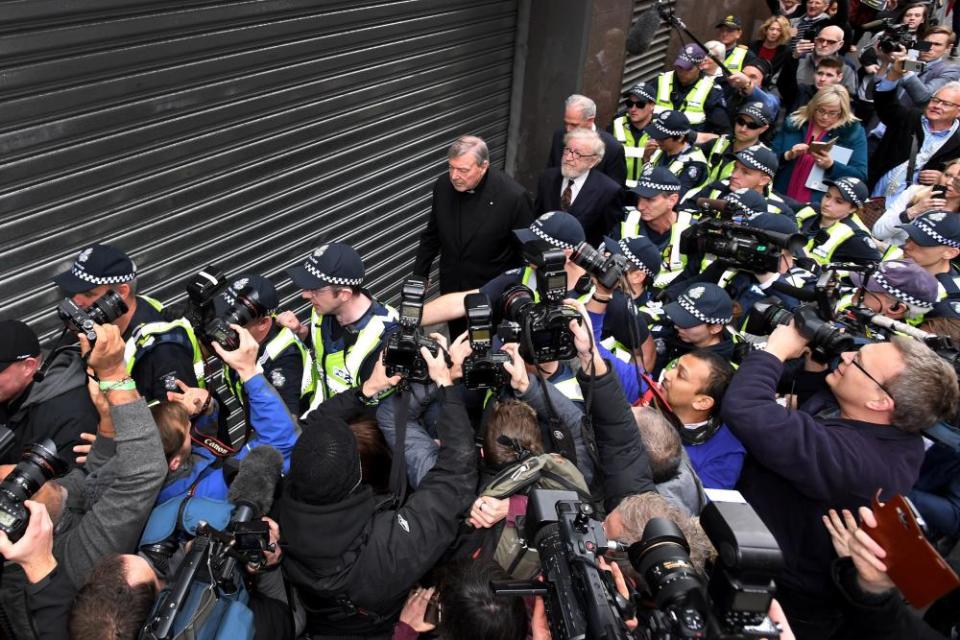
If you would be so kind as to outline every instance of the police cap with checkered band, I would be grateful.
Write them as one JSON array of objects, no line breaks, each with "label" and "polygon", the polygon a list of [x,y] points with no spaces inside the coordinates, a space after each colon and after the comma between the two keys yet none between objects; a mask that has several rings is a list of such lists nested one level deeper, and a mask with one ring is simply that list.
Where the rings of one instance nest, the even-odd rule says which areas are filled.
[{"label": "police cap with checkered band", "polygon": [[237,300],[238,295],[244,295],[249,298],[253,298],[267,313],[271,313],[279,307],[279,300],[276,288],[270,280],[262,275],[251,273],[244,273],[232,279],[228,287],[215,297],[214,302],[215,311],[218,316],[222,316]]},{"label": "police cap with checkered band", "polygon": [[55,276],[52,281],[70,296],[90,290],[100,285],[116,285],[133,281],[136,276],[136,267],[130,258],[121,250],[110,245],[97,243],[83,249],[77,257],[70,269]]},{"label": "police cap with checkered band", "polygon": [[651,198],[661,195],[668,195],[672,193],[679,193],[681,190],[681,183],[677,176],[665,167],[653,167],[647,166],[641,174],[636,187],[630,189],[630,192],[639,196],[647,198]]},{"label": "police cap with checkered band", "polygon": [[824,185],[835,187],[843,199],[858,208],[862,207],[867,201],[869,197],[869,190],[864,182],[857,178],[849,176],[845,176],[835,180],[829,179],[823,180]]},{"label": "police cap with checkered band", "polygon": [[690,286],[679,296],[677,300],[664,306],[664,312],[677,328],[688,329],[703,324],[725,324],[731,321],[733,316],[733,303],[729,295],[718,285],[711,283],[695,283]]},{"label": "police cap with checkered band", "polygon": [[622,255],[626,257],[630,265],[645,272],[650,280],[658,275],[661,265],[661,252],[651,240],[644,236],[638,236],[633,238],[616,240],[609,237],[603,237],[603,247],[610,253],[616,255]]},{"label": "police cap with checkered band", "polygon": [[[885,293],[902,302],[917,308],[931,310],[937,301],[939,292],[938,281],[918,264],[909,260],[889,260],[880,263],[876,270],[870,277],[865,286],[866,292]],[[863,286],[864,274],[854,272],[849,275],[850,281],[857,287]]]},{"label": "police cap with checkered band", "polygon": [[656,115],[648,125],[644,128],[644,132],[650,136],[653,140],[663,140],[667,138],[685,136],[691,129],[691,125],[686,115],[680,111],[666,110]]},{"label": "police cap with checkered band", "polygon": [[545,212],[527,228],[515,229],[514,233],[521,243],[536,241],[543,241],[555,248],[566,249],[572,249],[581,242],[585,240],[585,236],[581,223],[572,215],[563,211]]},{"label": "police cap with checkered band", "polygon": [[758,144],[745,148],[733,156],[744,165],[750,169],[759,170],[772,177],[776,174],[779,164],[776,153],[762,144]]},{"label": "police cap with checkered band", "polygon": [[917,244],[925,247],[944,246],[954,248],[960,248],[960,214],[948,211],[932,211],[919,216],[909,224],[897,225]]},{"label": "police cap with checkered band", "polygon": [[328,286],[361,286],[364,278],[364,266],[360,255],[350,246],[341,242],[334,242],[323,245],[313,252],[302,265],[298,265],[291,267],[286,270],[295,286],[305,290],[319,289]]}]

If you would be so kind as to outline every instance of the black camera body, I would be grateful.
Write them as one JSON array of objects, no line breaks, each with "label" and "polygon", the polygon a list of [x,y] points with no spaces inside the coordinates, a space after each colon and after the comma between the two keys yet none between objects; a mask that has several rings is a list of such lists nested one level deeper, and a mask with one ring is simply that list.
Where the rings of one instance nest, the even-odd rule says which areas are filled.
[{"label": "black camera body", "polygon": [[485,294],[468,294],[464,301],[468,323],[468,331],[472,352],[464,361],[462,367],[464,386],[469,389],[498,389],[509,383],[510,376],[502,365],[511,361],[511,357],[502,351],[492,349],[493,339],[492,310],[489,299]]},{"label": "black camera body", "polygon": [[767,335],[778,325],[787,324],[793,321],[798,332],[809,341],[812,360],[825,365],[844,352],[857,349],[856,342],[848,327],[835,324],[820,317],[819,306],[810,304],[801,305],[792,311],[788,310],[777,299],[769,299],[755,303],[745,326],[745,332],[757,335]]},{"label": "black camera body", "polygon": [[783,234],[751,227],[747,224],[739,224],[723,220],[707,219],[685,230],[681,235],[679,246],[681,252],[691,258],[700,258],[708,254],[716,255],[717,260],[732,267],[754,273],[774,273],[778,271],[781,258],[781,250],[785,248],[794,250],[804,245],[806,239],[800,234]]},{"label": "black camera body", "polygon": [[29,522],[30,514],[24,504],[25,500],[30,499],[45,482],[66,472],[67,464],[57,456],[57,448],[52,440],[46,439],[40,442],[30,445],[24,449],[20,462],[0,483],[0,528],[13,543],[19,540],[26,530]]},{"label": "black camera body", "polygon": [[532,290],[521,284],[516,284],[505,290],[501,299],[503,317],[518,324],[520,328],[519,342],[521,355],[527,362],[540,363],[573,358],[577,352],[569,325],[570,321],[582,321],[580,314],[574,309],[559,303],[535,303]]},{"label": "black camera body", "polygon": [[571,256],[571,260],[596,279],[599,284],[607,289],[614,289],[629,266],[625,256],[617,254],[612,254],[605,257],[585,241],[576,246]]},{"label": "black camera body", "polygon": [[426,292],[426,278],[411,276],[404,281],[401,292],[401,301],[399,313],[399,329],[390,335],[383,351],[383,361],[388,376],[401,375],[406,382],[429,382],[428,366],[420,351],[421,347],[426,347],[431,354],[435,356],[439,353],[440,348],[437,342],[424,336],[420,324],[424,299]]},{"label": "black camera body", "polygon": [[910,31],[908,25],[903,23],[897,23],[890,19],[884,19],[883,31],[878,41],[878,48],[886,54],[890,54],[896,51],[902,47],[904,50],[916,49],[917,41],[915,37]]},{"label": "black camera body", "polygon": [[94,324],[106,325],[112,322],[128,311],[128,307],[119,294],[112,290],[109,290],[86,308],[82,308],[69,298],[65,298],[57,307],[57,313],[60,318],[71,331],[78,334],[83,334],[91,345],[96,341],[96,333],[94,329]]},{"label": "black camera body", "polygon": [[222,270],[212,264],[193,277],[186,285],[187,301],[183,315],[190,323],[199,339],[207,346],[215,342],[219,344],[226,350],[232,351],[239,347],[240,339],[238,333],[229,324],[243,325],[267,315],[269,311],[261,302],[255,289],[251,287],[243,287],[236,292],[236,297],[224,313],[218,317],[215,308],[214,299],[228,287],[227,280]]}]

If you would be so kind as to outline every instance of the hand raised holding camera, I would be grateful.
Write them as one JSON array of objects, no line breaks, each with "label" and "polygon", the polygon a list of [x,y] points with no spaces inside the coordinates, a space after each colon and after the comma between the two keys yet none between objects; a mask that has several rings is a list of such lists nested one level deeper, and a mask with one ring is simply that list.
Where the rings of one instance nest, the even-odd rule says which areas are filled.
[{"label": "hand raised holding camera", "polygon": [[442,335],[438,333],[434,333],[428,336],[437,342],[439,348],[434,356],[429,349],[424,346],[420,347],[420,352],[426,362],[430,379],[438,386],[452,386],[452,374],[447,362],[446,343],[446,338]]},{"label": "hand raised holding camera", "polygon": [[229,325],[238,334],[240,341],[239,347],[234,350],[226,350],[219,344],[213,341],[212,345],[218,356],[223,362],[236,371],[241,380],[245,382],[259,373],[259,368],[257,364],[257,357],[259,345],[250,333],[244,327],[234,324]]},{"label": "hand raised holding camera", "polygon": [[512,388],[521,394],[525,393],[529,387],[529,379],[524,361],[520,355],[519,350],[519,345],[516,343],[507,343],[502,346],[502,351],[511,356],[511,362],[502,364],[504,368],[511,376],[510,384]]},{"label": "hand raised holding camera", "polygon": [[87,365],[93,369],[99,379],[113,379],[126,377],[127,373],[124,359],[125,343],[117,326],[110,324],[103,325],[95,324],[94,328],[97,338],[92,349],[88,340],[83,334],[79,336],[81,351],[87,358]]}]

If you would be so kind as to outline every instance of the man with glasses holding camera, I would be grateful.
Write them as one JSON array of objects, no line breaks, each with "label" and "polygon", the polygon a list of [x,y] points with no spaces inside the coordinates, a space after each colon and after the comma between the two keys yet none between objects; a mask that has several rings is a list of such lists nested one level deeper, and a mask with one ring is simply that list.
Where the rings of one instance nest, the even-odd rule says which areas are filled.
[{"label": "man with glasses holding camera", "polygon": [[[99,301],[103,304],[118,295],[124,306],[117,301],[109,304],[116,318],[110,323],[119,328],[127,346],[125,355],[128,375],[136,385],[137,390],[149,400],[167,400],[167,392],[178,390],[176,381],[180,380],[190,387],[204,387],[204,361],[199,343],[191,326],[183,317],[168,321],[163,312],[164,308],[160,301],[137,294],[137,271],[133,262],[124,252],[110,245],[96,243],[82,250],[70,269],[55,276],[52,281],[79,306],[85,308]],[[116,295],[104,298],[110,291]]]},{"label": "man with glasses holding camera", "polygon": [[608,129],[621,144],[624,150],[627,174],[625,188],[631,189],[637,186],[644,164],[644,157],[649,155],[648,147],[654,147],[644,130],[652,118],[656,96],[655,90],[644,83],[637,83],[625,95],[625,113],[615,118]]},{"label": "man with glasses holding camera", "polygon": [[[801,41],[798,46],[793,59],[786,61],[777,84],[782,85],[786,82],[804,85],[811,85],[815,83],[816,77],[816,67],[820,60],[830,56],[840,56],[843,61],[844,31],[838,26],[831,25],[823,27],[812,41]],[[843,74],[842,83],[851,96],[856,96],[856,72],[854,68],[845,62],[849,67]],[[787,87],[784,96],[791,93]]]}]

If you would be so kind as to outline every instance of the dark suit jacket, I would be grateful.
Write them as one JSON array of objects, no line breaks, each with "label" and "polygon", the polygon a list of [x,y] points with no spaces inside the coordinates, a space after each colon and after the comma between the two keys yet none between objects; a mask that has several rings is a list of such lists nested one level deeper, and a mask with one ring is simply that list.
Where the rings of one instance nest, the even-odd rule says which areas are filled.
[{"label": "dark suit jacket", "polygon": [[[917,136],[918,151],[922,146],[924,135],[921,119],[923,111],[917,108],[907,108],[901,104],[895,89],[891,91],[875,91],[874,103],[878,117],[887,127],[878,147],[870,160],[868,178],[871,189],[886,172],[909,159],[913,133]],[[960,129],[957,130],[923,166],[917,165],[915,171],[927,169],[942,171],[946,162],[960,156]]]},{"label": "dark suit jacket", "polygon": [[462,194],[455,191],[447,175],[440,176],[434,185],[431,211],[427,225],[421,235],[413,271],[417,275],[428,276],[434,259],[439,252],[439,285],[441,293],[474,289],[507,270],[520,264],[519,243],[511,231],[529,226],[535,218],[530,195],[521,185],[492,165],[473,194]]},{"label": "dark suit jacket", "polygon": [[[584,229],[586,239],[594,248],[598,247],[603,236],[622,221],[624,214],[622,199],[622,187],[595,168],[589,172],[588,176],[568,212],[579,220]],[[535,210],[538,215],[551,211],[561,210],[560,203],[563,181],[560,168],[556,167],[547,169],[539,179]]]},{"label": "dark suit jacket", "polygon": [[[595,169],[608,176],[623,189],[626,179],[626,166],[624,149],[621,143],[611,134],[598,128],[597,132],[605,144],[605,153],[600,163]],[[553,135],[552,144],[546,168],[558,167],[561,165],[563,145],[563,139],[566,132],[564,128],[558,128]]]}]

